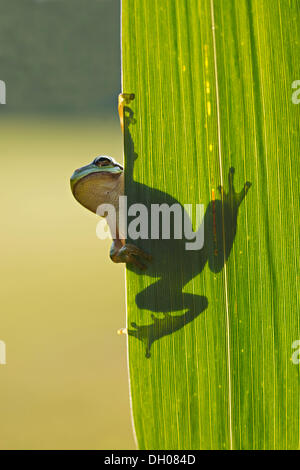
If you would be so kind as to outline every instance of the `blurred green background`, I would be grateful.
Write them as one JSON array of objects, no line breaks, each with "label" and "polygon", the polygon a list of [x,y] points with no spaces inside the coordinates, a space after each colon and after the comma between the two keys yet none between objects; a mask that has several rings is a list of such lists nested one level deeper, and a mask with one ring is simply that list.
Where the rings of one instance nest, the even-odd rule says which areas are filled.
[{"label": "blurred green background", "polygon": [[96,236],[97,217],[80,206],[74,199],[69,188],[69,178],[74,169],[87,163],[98,154],[107,154],[122,160],[122,140],[116,108],[117,96],[120,90],[120,0],[0,0],[0,79],[7,83],[7,104],[0,107],[1,209],[1,247],[0,282],[1,295],[0,340],[5,341],[7,350],[7,364],[0,367],[0,449],[130,449],[135,448],[130,417],[125,338],[117,336],[116,330],[125,325],[124,267],[110,262],[108,253],[111,242],[98,240]]}]

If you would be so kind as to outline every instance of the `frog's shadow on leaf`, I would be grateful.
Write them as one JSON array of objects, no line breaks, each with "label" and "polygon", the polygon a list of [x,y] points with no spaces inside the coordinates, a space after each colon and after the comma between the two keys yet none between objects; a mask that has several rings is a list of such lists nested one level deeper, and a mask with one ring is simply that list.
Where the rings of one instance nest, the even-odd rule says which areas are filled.
[{"label": "frog's shadow on leaf", "polygon": [[[131,323],[132,329],[128,329],[128,334],[142,341],[146,348],[146,357],[150,358],[150,350],[153,342],[184,327],[208,308],[208,299],[204,296],[183,292],[184,286],[202,271],[207,263],[210,270],[215,273],[219,273],[222,269],[230,254],[236,234],[237,226],[238,210],[252,183],[246,182],[241,192],[236,192],[234,188],[234,168],[230,168],[228,175],[228,192],[219,186],[220,199],[211,200],[206,209],[203,221],[204,225],[204,244],[201,250],[186,250],[186,239],[173,239],[171,231],[171,239],[163,240],[160,232],[158,240],[147,239],[127,240],[153,256],[153,261],[149,263],[146,271],[141,271],[131,265],[127,266],[138,275],[160,278],[137,294],[136,299],[137,308],[163,314],[163,318],[157,317],[152,313],[151,317],[154,323],[142,325]],[[180,203],[169,194],[135,181],[133,177],[134,163],[139,156],[135,153],[134,144],[129,127],[135,124],[134,113],[130,107],[126,106],[124,110],[125,122],[125,155],[126,159],[125,176],[125,192],[127,196],[128,207],[135,203],[143,204],[150,208],[152,204],[168,204],[169,207]],[[184,314],[171,316],[170,312],[186,310]],[[148,210],[148,222],[149,234],[151,225],[150,210]],[[185,210],[181,205],[183,215]],[[173,222],[171,216],[171,227]]]}]

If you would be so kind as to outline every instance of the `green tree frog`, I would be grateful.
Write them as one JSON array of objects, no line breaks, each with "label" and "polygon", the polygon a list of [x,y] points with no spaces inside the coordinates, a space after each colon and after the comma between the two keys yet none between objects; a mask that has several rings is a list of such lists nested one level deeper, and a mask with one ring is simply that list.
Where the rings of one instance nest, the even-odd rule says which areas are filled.
[{"label": "green tree frog", "polygon": [[[70,180],[72,193],[77,201],[86,208],[97,214],[97,208],[102,204],[111,204],[115,207],[117,224],[119,219],[119,196],[124,195],[124,173],[123,166],[109,156],[98,156],[89,164],[75,170]],[[136,246],[132,244],[126,244],[126,240],[120,236],[119,227],[110,227],[110,231],[116,235],[113,241],[110,252],[111,260],[117,263],[123,262],[132,264],[143,270],[146,269],[145,261],[151,261],[152,257]],[[119,95],[118,106],[121,127],[124,134],[124,107],[134,98],[133,94],[123,93]],[[107,220],[109,226],[109,219]]]}]

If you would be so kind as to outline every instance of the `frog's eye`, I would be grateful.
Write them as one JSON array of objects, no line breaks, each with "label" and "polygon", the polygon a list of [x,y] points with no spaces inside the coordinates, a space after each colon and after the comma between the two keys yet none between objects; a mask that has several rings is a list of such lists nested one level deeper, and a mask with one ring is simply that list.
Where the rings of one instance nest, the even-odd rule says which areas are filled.
[{"label": "frog's eye", "polygon": [[103,167],[105,166],[112,165],[112,159],[109,157],[103,156],[101,157],[96,157],[93,163],[99,167]]}]

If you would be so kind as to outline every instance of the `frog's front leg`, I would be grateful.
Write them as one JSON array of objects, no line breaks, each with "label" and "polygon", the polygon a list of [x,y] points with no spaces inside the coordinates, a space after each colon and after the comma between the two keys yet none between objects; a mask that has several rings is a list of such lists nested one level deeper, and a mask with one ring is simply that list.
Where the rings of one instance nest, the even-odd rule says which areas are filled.
[{"label": "frog's front leg", "polygon": [[238,208],[245,197],[251,186],[251,183],[247,181],[244,185],[243,189],[240,192],[236,192],[234,186],[234,178],[235,168],[231,167],[228,174],[228,183],[229,189],[228,193],[225,192],[223,186],[219,186],[218,189],[220,192],[222,197],[223,203],[227,205],[231,208],[233,212],[237,212]]},{"label": "frog's front leg", "polygon": [[237,230],[237,223],[239,207],[246,196],[252,184],[247,181],[241,190],[237,192],[234,186],[234,175],[235,171],[233,167],[229,169],[228,178],[228,191],[224,190],[223,186],[219,186],[219,190],[221,194],[221,201],[217,200],[213,200],[210,204],[207,213],[205,224],[205,237],[207,249],[209,267],[213,272],[218,273],[223,268],[225,263],[228,259],[232,249]]},{"label": "frog's front leg", "polygon": [[[127,330],[128,335],[132,336],[143,342],[146,349],[145,354],[146,358],[150,358],[151,354],[150,352],[151,346],[154,342],[183,328],[189,323],[193,321],[199,315],[207,309],[208,305],[208,301],[206,297],[182,292],[183,285],[177,285],[174,278],[170,283],[168,279],[165,280],[161,279],[159,281],[151,285],[141,292],[136,295],[136,303],[139,308],[154,311],[160,314],[159,317],[153,314],[151,315],[152,323],[143,324],[131,323],[132,328]],[[174,311],[185,310],[185,312],[178,315],[173,315]],[[167,291],[169,295],[164,295]]]},{"label": "frog's front leg", "polygon": [[151,261],[152,257],[134,245],[130,244],[123,243],[123,240],[115,239],[111,247],[110,252],[110,257],[114,263],[121,263],[132,264],[142,270],[147,269],[147,264],[146,266],[145,261]]}]

